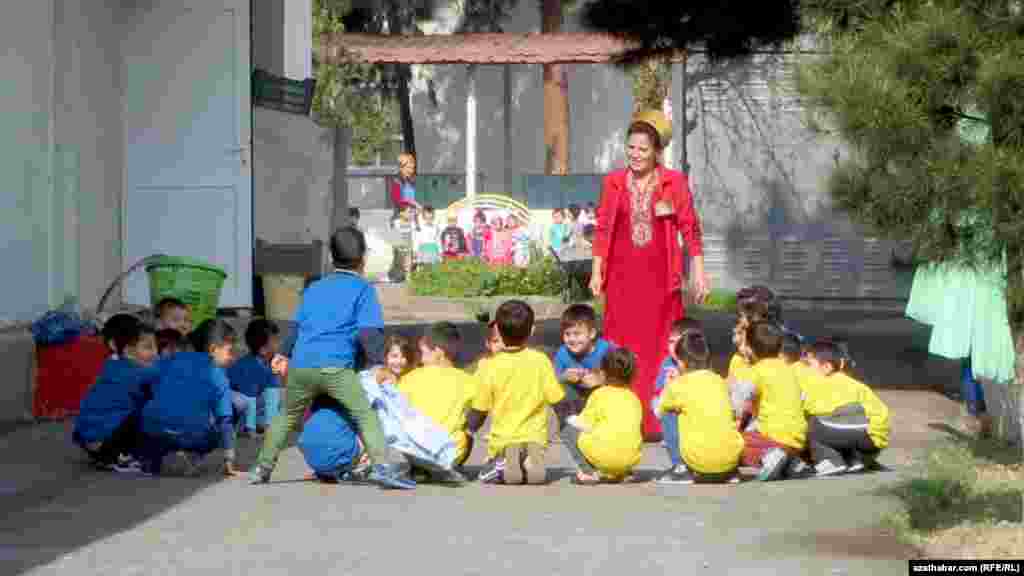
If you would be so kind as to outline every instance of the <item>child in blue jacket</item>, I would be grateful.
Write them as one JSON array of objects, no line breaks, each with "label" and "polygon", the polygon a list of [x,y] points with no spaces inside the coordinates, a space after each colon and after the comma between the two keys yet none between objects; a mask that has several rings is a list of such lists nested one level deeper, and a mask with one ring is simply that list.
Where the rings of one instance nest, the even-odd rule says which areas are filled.
[{"label": "child in blue jacket", "polygon": [[152,365],[156,357],[156,348],[153,329],[132,316],[120,315],[117,320],[104,326],[104,338],[115,354],[104,363],[102,372],[83,400],[73,429],[73,441],[85,450],[96,468],[121,472],[137,472],[140,465],[136,462],[139,419],[139,413],[146,399],[149,388],[158,375]]},{"label": "child in blue jacket", "polygon": [[316,478],[322,482],[334,483],[341,480],[356,479],[361,476],[360,464],[363,453],[354,425],[339,403],[326,395],[321,395],[312,404],[310,417],[305,423],[298,439],[297,444],[307,464],[313,471]]},{"label": "child in blue jacket", "polygon": [[[246,329],[245,340],[249,353],[232,364],[227,373],[236,408],[240,408],[241,423],[239,436],[246,437],[256,433],[262,433],[268,423],[279,412],[280,392],[280,384],[278,378],[271,369],[271,361],[278,350],[279,330],[276,325],[265,319],[260,318],[251,321]],[[262,419],[258,418],[258,406],[261,400],[264,406]]]},{"label": "child in blue jacket", "polygon": [[159,475],[166,455],[179,452],[184,458],[183,468],[186,475],[193,475],[197,471],[198,462],[195,456],[203,457],[219,447],[224,450],[224,473],[232,477],[237,474],[234,468],[234,436],[231,394],[224,367],[231,364],[236,335],[233,328],[222,319],[205,320],[192,335],[193,346],[198,352],[180,352],[158,362],[159,377],[153,387],[152,398],[142,410],[142,471],[150,475]]}]

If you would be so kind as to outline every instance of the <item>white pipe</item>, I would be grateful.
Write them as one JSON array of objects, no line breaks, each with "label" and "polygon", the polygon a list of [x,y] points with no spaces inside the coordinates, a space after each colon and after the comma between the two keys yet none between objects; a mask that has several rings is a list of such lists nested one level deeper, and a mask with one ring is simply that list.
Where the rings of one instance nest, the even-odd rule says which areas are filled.
[{"label": "white pipe", "polygon": [[475,73],[477,68],[473,65],[468,65],[467,70],[466,104],[466,195],[469,199],[475,197],[477,190],[477,142],[477,113],[476,84]]}]

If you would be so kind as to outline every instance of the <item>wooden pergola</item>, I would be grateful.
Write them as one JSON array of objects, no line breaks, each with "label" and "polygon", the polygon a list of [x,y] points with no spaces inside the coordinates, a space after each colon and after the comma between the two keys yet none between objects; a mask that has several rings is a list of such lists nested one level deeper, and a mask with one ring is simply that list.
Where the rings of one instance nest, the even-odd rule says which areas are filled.
[{"label": "wooden pergola", "polygon": [[[634,47],[632,43],[611,35],[594,33],[466,33],[468,34],[420,35],[326,34],[320,38],[320,57],[327,63],[347,61],[369,63],[467,65],[466,132],[466,193],[470,198],[477,193],[476,171],[477,159],[477,104],[474,68],[478,65],[505,65],[506,77],[504,99],[505,110],[511,109],[508,64],[546,64],[613,63],[625,52]],[[505,113],[505,138],[510,138],[510,114]],[[685,61],[686,54],[681,52],[670,59],[679,62]]]}]

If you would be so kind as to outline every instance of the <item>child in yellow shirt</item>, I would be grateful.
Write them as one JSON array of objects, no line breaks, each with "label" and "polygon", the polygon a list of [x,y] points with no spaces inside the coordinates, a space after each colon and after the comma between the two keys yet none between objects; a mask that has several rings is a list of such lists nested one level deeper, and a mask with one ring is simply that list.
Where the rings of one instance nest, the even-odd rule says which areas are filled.
[{"label": "child in yellow shirt", "polygon": [[747,329],[746,339],[756,360],[753,366],[753,390],[749,399],[753,401],[757,416],[757,429],[743,432],[745,446],[742,459],[743,466],[760,467],[759,479],[763,481],[776,480],[783,478],[792,458],[798,456],[805,448],[807,424],[803,411],[800,387],[794,372],[780,356],[784,337],[782,329],[773,322],[756,322]]},{"label": "child in yellow shirt", "polygon": [[458,328],[450,322],[439,322],[431,327],[428,333],[419,339],[419,350],[422,367],[413,370],[399,379],[398,388],[413,407],[446,431],[456,446],[455,467],[461,467],[469,457],[473,444],[473,437],[467,433],[467,414],[477,390],[477,384],[474,377],[455,367],[454,363],[461,340]]},{"label": "child in yellow shirt", "polygon": [[635,371],[635,357],[629,350],[622,348],[609,350],[602,359],[599,370],[591,372],[590,376],[595,386],[588,396],[584,409],[577,415],[568,416],[565,431],[566,446],[580,465],[574,480],[576,484],[591,485],[602,481],[617,482],[623,480],[641,460],[643,443],[642,432],[643,407],[641,401],[629,386]]},{"label": "child in yellow shirt", "polygon": [[[739,482],[738,467],[744,447],[744,439],[737,429],[727,382],[710,369],[710,350],[703,333],[687,333],[676,345],[676,356],[684,373],[667,385],[656,411],[657,415],[674,412],[678,413],[680,446],[683,465],[669,472],[672,476],[671,483],[681,484],[706,483],[735,483]],[[670,483],[665,479],[659,479],[659,483]]]},{"label": "child in yellow shirt", "polygon": [[549,414],[546,408],[563,400],[564,391],[557,379],[551,361],[546,354],[525,347],[534,330],[534,312],[527,303],[519,300],[508,300],[497,309],[495,319],[504,348],[479,366],[477,374],[478,392],[473,401],[469,417],[469,430],[472,434],[481,427],[488,415],[492,418],[488,441],[488,461],[477,479],[486,483],[520,484],[525,480],[529,484],[540,484],[546,481],[544,454],[549,438]]},{"label": "child in yellow shirt", "polygon": [[808,363],[820,376],[806,382],[804,408],[808,416],[808,441],[817,476],[825,476],[848,472],[857,472],[876,465],[877,454],[887,446],[890,426],[889,409],[868,386],[843,372],[845,351],[832,340],[822,340],[813,344]]}]

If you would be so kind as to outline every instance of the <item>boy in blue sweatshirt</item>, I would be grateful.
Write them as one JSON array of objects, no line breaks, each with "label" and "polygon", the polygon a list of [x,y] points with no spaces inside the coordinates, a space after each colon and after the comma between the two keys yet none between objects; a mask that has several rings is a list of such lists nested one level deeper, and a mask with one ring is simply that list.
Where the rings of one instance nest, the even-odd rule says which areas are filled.
[{"label": "boy in blue sweatshirt", "polygon": [[83,400],[73,429],[73,441],[85,450],[94,466],[101,469],[122,472],[137,472],[140,466],[136,460],[139,420],[139,413],[146,399],[149,387],[156,378],[157,372],[152,366],[157,354],[153,330],[132,316],[120,315],[115,322],[105,324],[103,334],[115,355],[107,360],[100,375]]},{"label": "boy in blue sweatshirt", "polygon": [[249,479],[251,484],[263,484],[269,481],[279,455],[287,443],[288,435],[298,427],[300,419],[316,397],[325,394],[340,403],[357,424],[367,453],[373,465],[367,479],[383,488],[412,489],[416,484],[403,475],[397,467],[386,463],[389,457],[388,447],[378,419],[369,402],[355,369],[358,359],[364,358],[370,366],[384,366],[384,343],[382,310],[375,289],[361,274],[365,266],[367,245],[363,233],[349,225],[335,231],[331,238],[330,251],[335,271],[310,285],[305,291],[295,317],[295,326],[282,348],[283,356],[274,357],[272,366],[276,372],[287,372],[286,409],[271,422],[258,458],[258,464],[251,469]]},{"label": "boy in blue sweatshirt", "polygon": [[160,475],[165,456],[173,453],[184,458],[181,467],[186,475],[193,475],[197,472],[198,460],[218,448],[224,449],[224,474],[230,476],[238,475],[234,468],[234,435],[231,393],[224,367],[231,364],[236,336],[233,328],[222,319],[205,320],[192,335],[193,346],[198,352],[180,352],[159,362],[159,377],[153,387],[152,398],[142,410],[142,471],[150,475]]},{"label": "boy in blue sweatshirt", "polygon": [[[278,349],[278,340],[279,330],[276,325],[263,318],[252,320],[246,328],[245,340],[249,353],[232,364],[227,373],[231,388],[234,393],[235,407],[242,407],[239,437],[247,437],[255,433],[262,433],[270,419],[278,414],[280,384],[270,365],[272,359]],[[258,403],[263,400],[264,407],[263,422],[258,417]]]},{"label": "boy in blue sweatshirt", "polygon": [[312,404],[310,417],[305,423],[298,439],[297,444],[307,464],[313,471],[318,481],[331,483],[349,479],[354,479],[360,476],[359,464],[362,451],[355,428],[340,404],[326,395],[320,395]]}]

